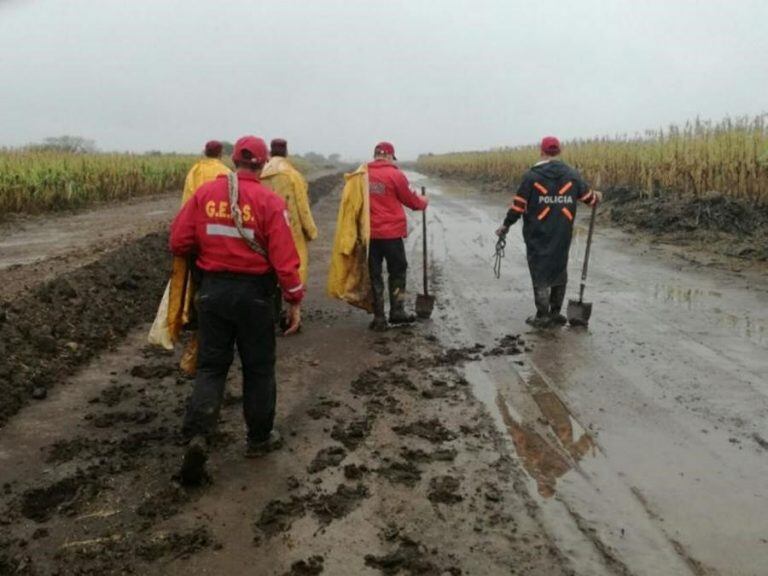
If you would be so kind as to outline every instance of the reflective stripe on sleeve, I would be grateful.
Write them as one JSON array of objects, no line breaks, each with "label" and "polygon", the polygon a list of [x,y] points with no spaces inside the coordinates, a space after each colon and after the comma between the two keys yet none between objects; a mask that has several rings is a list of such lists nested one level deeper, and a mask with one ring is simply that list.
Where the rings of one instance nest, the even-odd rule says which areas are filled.
[{"label": "reflective stripe on sleeve", "polygon": [[300,291],[304,288],[303,284],[298,285],[298,286],[287,290],[287,292],[291,293],[295,293]]}]

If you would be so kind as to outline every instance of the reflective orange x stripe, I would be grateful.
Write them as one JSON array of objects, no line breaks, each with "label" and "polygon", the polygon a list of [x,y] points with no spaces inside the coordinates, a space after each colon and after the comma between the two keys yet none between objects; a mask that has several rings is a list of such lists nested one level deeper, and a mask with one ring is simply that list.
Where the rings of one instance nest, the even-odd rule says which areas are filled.
[{"label": "reflective orange x stripe", "polygon": [[551,210],[550,207],[547,206],[540,212],[538,216],[538,220],[542,220],[548,215]]},{"label": "reflective orange x stripe", "polygon": [[564,207],[563,209],[562,207],[562,213],[570,220],[568,221],[573,221],[573,215],[570,211],[569,209]]},{"label": "reflective orange x stripe", "polygon": [[562,195],[566,193],[573,186],[573,182],[569,182],[563,186],[558,192],[559,195]]},{"label": "reflective orange x stripe", "polygon": [[548,194],[548,190],[544,186],[537,182],[536,181],[533,185],[541,194],[546,195]]}]

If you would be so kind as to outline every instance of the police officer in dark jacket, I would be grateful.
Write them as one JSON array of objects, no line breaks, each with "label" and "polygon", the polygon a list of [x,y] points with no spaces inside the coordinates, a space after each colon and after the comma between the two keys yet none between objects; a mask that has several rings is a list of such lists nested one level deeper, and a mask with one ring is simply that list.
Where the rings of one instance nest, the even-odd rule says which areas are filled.
[{"label": "police officer in dark jacket", "polygon": [[591,190],[576,170],[557,158],[561,151],[560,143],[557,138],[549,136],[541,141],[541,160],[525,173],[502,226],[495,232],[500,236],[505,236],[511,227],[519,218],[523,217],[523,234],[526,245],[528,263],[533,285],[536,314],[527,319],[527,323],[535,327],[546,327],[565,324],[567,320],[561,313],[567,282],[567,266],[577,200],[593,207],[603,197],[600,192]]}]

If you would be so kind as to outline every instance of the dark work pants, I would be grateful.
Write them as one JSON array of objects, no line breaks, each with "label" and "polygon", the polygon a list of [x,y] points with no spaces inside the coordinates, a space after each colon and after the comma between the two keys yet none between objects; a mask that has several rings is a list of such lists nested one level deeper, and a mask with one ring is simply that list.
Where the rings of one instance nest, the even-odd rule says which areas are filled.
[{"label": "dark work pants", "polygon": [[386,262],[388,277],[388,282],[391,304],[398,296],[402,298],[405,290],[407,271],[408,266],[405,252],[404,243],[402,238],[394,239],[371,239],[369,249],[369,271],[374,297],[374,307],[376,315],[383,315],[384,309],[384,294],[383,263]]},{"label": "dark work pants", "polygon": [[235,343],[241,360],[243,376],[243,411],[248,430],[248,441],[259,442],[268,438],[274,422],[276,398],[274,312],[272,300],[275,288],[274,276],[251,276],[228,274],[205,274],[197,294],[199,333],[199,347],[197,373],[192,394],[188,400],[183,432],[187,438],[197,434],[209,435],[216,427],[225,388],[226,377],[234,357]]}]

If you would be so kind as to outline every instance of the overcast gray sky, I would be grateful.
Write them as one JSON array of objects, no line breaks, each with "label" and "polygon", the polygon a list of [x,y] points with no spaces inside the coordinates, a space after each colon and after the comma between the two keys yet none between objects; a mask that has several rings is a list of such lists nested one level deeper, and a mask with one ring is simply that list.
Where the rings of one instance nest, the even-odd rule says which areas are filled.
[{"label": "overcast gray sky", "polygon": [[403,159],[422,153],[485,148],[530,143],[549,133],[565,138],[633,132],[690,119],[759,114],[768,110],[768,3],[764,0],[438,0],[292,0],[216,2],[205,0],[0,0],[0,145],[19,145],[54,135],[73,134],[95,139],[102,149],[198,151],[207,138],[234,139],[243,134],[288,138],[294,151],[338,152],[349,158],[367,158],[377,140],[392,140]]}]

